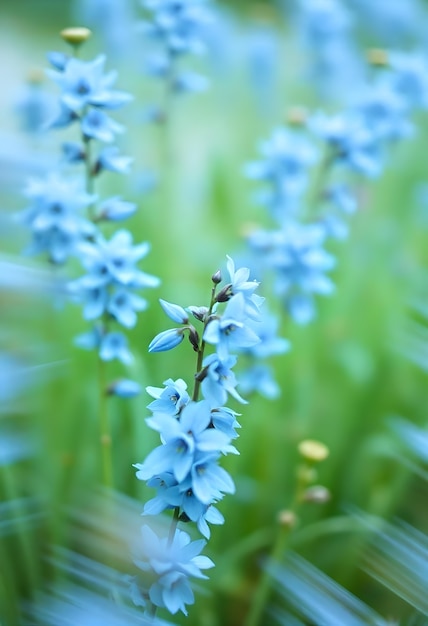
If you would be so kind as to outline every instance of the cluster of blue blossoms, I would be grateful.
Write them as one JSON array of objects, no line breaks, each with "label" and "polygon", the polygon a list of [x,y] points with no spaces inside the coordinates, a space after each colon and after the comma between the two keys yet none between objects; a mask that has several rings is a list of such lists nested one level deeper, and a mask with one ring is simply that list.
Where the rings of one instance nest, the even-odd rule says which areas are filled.
[{"label": "cluster of blue blossoms", "polygon": [[[185,605],[193,602],[193,593],[188,580],[190,576],[201,578],[205,577],[200,570],[213,566],[212,561],[200,553],[206,542],[201,540],[191,542],[190,537],[186,532],[177,529],[177,522],[194,522],[201,533],[207,540],[210,536],[209,524],[222,524],[225,520],[215,505],[225,494],[234,492],[235,487],[231,477],[219,464],[221,457],[229,453],[238,453],[232,442],[237,436],[237,413],[225,405],[229,395],[241,403],[246,403],[236,389],[237,382],[232,369],[237,361],[237,352],[258,345],[261,341],[257,333],[263,299],[255,293],[259,282],[247,280],[250,271],[246,268],[235,269],[233,261],[229,259],[230,282],[217,291],[221,278],[220,271],[212,276],[213,286],[210,306],[190,306],[186,308],[161,300],[161,305],[167,316],[180,326],[159,333],[152,341],[149,347],[150,352],[166,351],[177,346],[187,337],[197,355],[197,369],[192,396],[188,392],[184,379],[166,380],[163,388],[148,387],[147,391],[154,399],[148,406],[153,416],[147,419],[148,425],[159,433],[162,443],[149,454],[143,463],[135,464],[138,479],[146,481],[148,486],[156,489],[156,495],[145,504],[143,515],[156,516],[168,509],[174,511],[169,537],[159,537],[149,525],[142,527],[143,543],[142,552],[134,561],[142,572],[132,580],[132,593],[135,602],[153,611],[153,607],[163,607],[174,613],[180,610],[186,613]],[[199,333],[190,320],[191,316],[203,326]],[[216,348],[210,355],[204,355],[207,344]],[[225,302],[224,310],[221,314],[218,307]]]},{"label": "cluster of blue blossoms", "polygon": [[[91,331],[78,337],[76,342],[80,347],[97,350],[100,358],[105,361],[117,359],[127,365],[132,359],[125,334],[111,328],[112,322],[129,329],[136,325],[137,312],[147,308],[147,302],[135,292],[142,289],[157,286],[160,281],[155,277],[140,271],[136,263],[148,254],[150,247],[147,242],[133,246],[132,235],[122,228],[107,241],[98,225],[103,222],[119,222],[134,214],[137,206],[117,196],[101,199],[94,192],[95,180],[105,171],[128,174],[132,158],[121,154],[114,142],[117,134],[125,130],[107,113],[120,108],[132,99],[129,94],[112,88],[116,78],[116,72],[104,72],[105,57],[101,55],[89,62],[56,51],[47,55],[53,67],[46,73],[60,86],[59,111],[48,124],[49,128],[77,127],[79,141],[65,141],[62,146],[63,158],[62,170],[50,175],[44,180],[33,180],[26,191],[32,203],[22,216],[32,233],[31,253],[46,253],[52,264],[61,265],[71,257],[77,258],[86,271],[85,275],[68,283],[68,292],[71,298],[82,305],[84,319],[95,323]],[[128,397],[139,392],[139,384],[125,379],[117,382],[109,388],[109,392]],[[71,175],[67,168],[80,165],[83,169],[80,176]]]},{"label": "cluster of blue blossoms", "polygon": [[411,117],[415,110],[427,107],[428,87],[428,75],[419,55],[376,52],[374,61],[380,67],[372,68],[372,78],[347,109],[340,113],[328,114],[321,111],[307,115],[295,110],[289,127],[276,128],[271,137],[260,146],[261,160],[248,164],[245,171],[249,178],[262,182],[265,187],[256,195],[256,201],[266,207],[276,226],[273,230],[256,230],[249,235],[250,248],[262,273],[267,270],[274,274],[274,291],[295,321],[303,325],[312,320],[315,314],[314,295],[319,294],[330,294],[335,286],[327,274],[335,265],[335,258],[324,249],[329,238],[346,238],[348,230],[345,217],[355,211],[358,202],[349,182],[357,177],[373,179],[384,170],[386,153],[399,141],[411,136],[413,128]]},{"label": "cluster of blue blossoms", "polygon": [[143,0],[142,4],[148,14],[148,19],[142,22],[141,29],[145,36],[156,44],[156,51],[148,58],[147,69],[148,74],[159,79],[164,83],[166,90],[165,102],[151,111],[151,119],[155,121],[164,121],[168,113],[167,109],[170,96],[177,94],[202,91],[207,87],[208,82],[205,77],[196,72],[182,69],[182,61],[185,57],[204,54],[205,50],[203,31],[204,26],[209,22],[210,18],[206,0]]}]

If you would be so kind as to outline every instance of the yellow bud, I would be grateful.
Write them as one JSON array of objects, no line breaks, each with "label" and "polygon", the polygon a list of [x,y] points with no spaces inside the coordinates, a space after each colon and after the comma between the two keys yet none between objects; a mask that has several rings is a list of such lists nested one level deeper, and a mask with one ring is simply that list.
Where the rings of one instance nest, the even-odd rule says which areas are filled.
[{"label": "yellow bud", "polygon": [[63,29],[60,33],[61,37],[68,43],[73,46],[79,46],[88,39],[92,34],[91,30],[85,27],[68,27],[70,28]]},{"label": "yellow bud", "polygon": [[367,59],[370,65],[377,67],[387,67],[389,64],[388,54],[386,50],[379,48],[371,48],[366,52]]},{"label": "yellow bud", "polygon": [[303,440],[298,446],[299,453],[309,462],[319,462],[325,460],[329,455],[329,451],[328,447],[324,444],[318,441],[314,440]]},{"label": "yellow bud", "polygon": [[312,483],[317,479],[318,475],[317,471],[315,468],[308,465],[298,465],[296,473],[299,483],[306,485]]}]

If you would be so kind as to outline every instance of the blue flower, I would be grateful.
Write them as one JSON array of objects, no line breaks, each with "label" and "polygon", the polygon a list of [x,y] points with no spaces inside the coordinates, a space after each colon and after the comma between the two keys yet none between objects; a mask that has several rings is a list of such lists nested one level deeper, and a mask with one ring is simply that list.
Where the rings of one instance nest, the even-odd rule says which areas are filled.
[{"label": "blue flower", "polygon": [[246,313],[249,317],[257,320],[260,316],[260,308],[265,299],[254,292],[258,287],[260,283],[255,280],[249,280],[250,272],[249,268],[243,267],[235,271],[235,265],[233,259],[227,255],[227,268],[230,278],[230,290],[232,294],[242,293],[245,300],[245,305]]},{"label": "blue flower", "polygon": [[101,340],[99,348],[99,356],[104,361],[109,361],[117,359],[126,365],[128,365],[134,360],[128,348],[127,338],[122,333],[116,332],[111,332],[104,335]]},{"label": "blue flower", "polygon": [[330,148],[334,163],[340,164],[345,167],[371,178],[378,176],[383,167],[380,146],[376,136],[372,131],[354,111],[348,114],[340,114],[329,116],[320,112],[313,116],[309,123],[313,132],[324,140]]},{"label": "blue flower", "polygon": [[181,411],[188,403],[190,399],[187,389],[187,384],[181,379],[174,380],[170,378],[164,381],[165,388],[159,388],[148,386],[145,390],[155,399],[146,407],[153,412],[157,412],[172,415],[178,415]]},{"label": "blue flower", "polygon": [[242,293],[238,293],[230,299],[222,316],[214,319],[209,322],[204,333],[204,340],[208,343],[215,345],[218,356],[220,360],[226,360],[231,352],[238,349],[252,346],[259,342],[260,340],[253,330],[246,325],[247,318],[245,300]]},{"label": "blue flower", "polygon": [[131,157],[119,154],[119,150],[117,146],[107,146],[103,148],[98,157],[96,167],[98,171],[107,170],[123,174],[128,174],[133,160]]},{"label": "blue flower", "polygon": [[155,413],[153,417],[146,420],[151,427],[159,432],[164,443],[153,450],[142,464],[135,465],[138,470],[137,475],[139,479],[145,480],[164,472],[171,472],[180,484],[190,474],[197,452],[226,453],[235,450],[229,443],[229,438],[223,433],[208,427],[211,421],[210,406],[206,401],[188,403],[181,412],[180,421],[168,414]]},{"label": "blue flower", "polygon": [[32,241],[31,253],[39,253],[46,252],[51,262],[62,265],[70,256],[77,254],[80,243],[87,237],[93,235],[95,229],[93,225],[81,215],[82,211],[93,202],[94,196],[83,191],[79,181],[66,181],[55,174],[52,174],[45,179],[35,179],[29,182],[25,194],[31,201],[31,205],[20,214],[20,219],[31,229]]},{"label": "blue flower", "polygon": [[137,206],[136,204],[122,200],[118,195],[105,200],[100,204],[99,211],[96,220],[119,221],[123,220],[131,216],[136,212]]},{"label": "blue flower", "polygon": [[127,328],[131,328],[135,326],[137,319],[136,311],[141,311],[146,309],[148,304],[146,300],[130,292],[125,288],[118,288],[108,297],[108,302],[105,308],[108,313],[120,324]]},{"label": "blue flower", "polygon": [[335,266],[335,260],[323,247],[327,234],[323,225],[313,224],[304,225],[297,223],[288,222],[281,231],[260,231],[253,233],[249,239],[249,243],[269,268],[273,269],[275,276],[275,291],[283,301],[294,320],[301,324],[308,323],[314,316],[315,312],[313,298],[313,294],[330,294],[334,289],[334,283],[324,274]]},{"label": "blue flower", "polygon": [[266,190],[259,194],[259,201],[268,208],[274,219],[281,223],[286,219],[295,215],[298,208],[300,199],[308,184],[310,169],[317,159],[317,152],[313,144],[301,133],[284,128],[276,128],[270,139],[262,143],[260,149],[263,160],[254,162],[247,165],[245,172],[248,178],[262,181],[266,183]]},{"label": "blue flower", "polygon": [[208,577],[200,571],[214,566],[213,560],[199,554],[206,544],[205,540],[191,541],[190,536],[183,531],[177,529],[171,543],[166,536],[161,538],[148,526],[144,524],[141,529],[142,541],[140,558],[134,560],[135,564],[145,572],[154,572],[159,578],[150,586],[149,595],[151,602],[156,606],[168,609],[173,614],[180,610],[185,614],[188,614],[184,605],[194,603],[194,597],[188,580],[188,576],[202,579]]},{"label": "blue flower", "polygon": [[234,374],[231,369],[236,364],[237,358],[234,356],[230,356],[224,361],[219,360],[217,354],[211,354],[206,357],[203,362],[204,369],[203,371],[205,376],[201,383],[201,387],[204,398],[214,407],[220,407],[224,405],[227,399],[228,393],[239,402],[244,404],[248,403],[239,394],[235,389],[237,382]]},{"label": "blue flower", "polygon": [[114,395],[123,398],[133,398],[141,393],[141,386],[136,382],[132,380],[126,379],[119,379],[109,384],[107,391],[108,395]]},{"label": "blue flower", "polygon": [[60,71],[47,70],[48,75],[61,87],[61,103],[74,113],[80,114],[88,105],[110,109],[115,109],[120,107],[131,100],[131,95],[120,91],[113,91],[111,88],[116,79],[115,71],[104,76],[105,55],[101,55],[88,62],[75,58],[71,58],[66,61]]},{"label": "blue flower", "polygon": [[98,286],[110,284],[118,284],[132,288],[155,287],[159,285],[159,279],[142,272],[136,267],[136,262],[146,256],[151,246],[147,242],[132,246],[132,236],[127,230],[118,230],[108,242],[100,234],[95,243],[85,243],[80,245],[80,258],[83,265],[88,271],[88,275],[80,279],[85,285]]},{"label": "blue flower", "polygon": [[170,509],[179,507],[182,512],[181,516],[186,521],[190,520],[196,523],[198,528],[202,535],[209,539],[210,531],[208,523],[219,524],[224,524],[224,518],[217,508],[211,504],[207,505],[198,500],[191,489],[179,484],[171,473],[164,473],[147,481],[147,487],[157,488],[157,495],[146,503],[143,510],[143,515],[158,515],[166,509]]},{"label": "blue flower", "polygon": [[92,109],[81,119],[81,128],[82,132],[85,137],[98,140],[107,143],[114,141],[116,134],[124,131],[123,127],[102,111],[97,109]]},{"label": "blue flower", "polygon": [[248,394],[256,392],[268,399],[271,400],[278,398],[281,394],[281,389],[274,376],[273,368],[263,363],[256,363],[239,373],[239,383],[244,393]]}]

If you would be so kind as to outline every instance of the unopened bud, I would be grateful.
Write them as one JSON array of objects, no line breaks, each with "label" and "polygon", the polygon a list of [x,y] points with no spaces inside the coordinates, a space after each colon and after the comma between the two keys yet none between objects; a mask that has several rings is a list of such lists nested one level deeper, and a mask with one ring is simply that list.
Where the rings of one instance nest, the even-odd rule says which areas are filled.
[{"label": "unopened bud", "polygon": [[291,529],[296,526],[298,520],[296,515],[293,511],[289,510],[283,510],[278,513],[277,520],[280,525]]},{"label": "unopened bud", "polygon": [[389,60],[387,51],[383,49],[379,48],[372,48],[367,51],[366,56],[369,64],[375,67],[387,67],[389,64]]},{"label": "unopened bud", "polygon": [[87,40],[92,35],[91,30],[85,27],[68,27],[70,28],[63,29],[60,33],[61,36],[66,42],[75,47],[79,46]]},{"label": "unopened bud", "polygon": [[329,455],[329,450],[327,446],[319,441],[313,440],[303,440],[298,446],[299,453],[308,461],[314,463],[320,462],[326,459]]},{"label": "unopened bud", "polygon": [[212,282],[217,285],[218,284],[222,281],[221,271],[219,270],[217,270],[212,276]]},{"label": "unopened bud", "polygon": [[286,122],[289,126],[300,127],[305,126],[308,115],[307,110],[303,107],[296,106],[289,109],[286,114]]},{"label": "unopened bud", "polygon": [[216,301],[219,302],[225,302],[229,301],[232,295],[231,290],[231,284],[228,284],[220,290],[216,297]]},{"label": "unopened bud", "polygon": [[315,485],[308,488],[304,493],[302,497],[303,501],[308,502],[319,504],[323,504],[327,502],[331,499],[331,494],[329,490],[325,486],[321,485]]},{"label": "unopened bud", "polygon": [[200,341],[198,332],[196,330],[193,326],[189,325],[188,330],[189,328],[189,340],[194,350],[194,351],[198,352],[199,350],[199,341]]}]

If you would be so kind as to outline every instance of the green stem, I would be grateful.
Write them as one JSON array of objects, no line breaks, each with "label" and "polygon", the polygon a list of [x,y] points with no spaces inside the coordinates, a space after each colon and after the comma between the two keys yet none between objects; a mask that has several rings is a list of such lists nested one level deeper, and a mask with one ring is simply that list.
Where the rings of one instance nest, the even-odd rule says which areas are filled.
[{"label": "green stem", "polygon": [[196,402],[198,400],[201,382],[198,378],[198,374],[201,372],[206,344],[203,338],[205,331],[207,325],[210,320],[211,314],[216,301],[216,285],[214,285],[212,289],[210,305],[207,314],[206,314],[203,328],[201,342],[199,347],[197,360],[195,381],[193,393],[192,400]]},{"label": "green stem", "polygon": [[[319,167],[316,173],[315,181],[314,181],[308,204],[309,212],[315,215],[318,213],[319,207],[319,203],[322,201],[328,174],[338,155],[334,148],[327,147],[326,151],[322,159]],[[307,216],[311,218],[311,215]]]},{"label": "green stem", "polygon": [[[271,574],[265,566],[252,601],[251,607],[243,626],[258,626],[262,617],[264,609],[269,599],[271,588]],[[276,562],[281,558],[286,548],[291,529],[290,527],[280,526],[276,539],[269,556],[268,561]]]},{"label": "green stem", "polygon": [[[267,567],[264,567],[251,604],[249,612],[243,626],[259,626],[265,607],[270,597],[272,580],[271,575]],[[288,540],[294,525],[291,519],[289,524],[279,524],[276,538],[267,560],[268,564],[277,562],[282,558],[287,547]],[[302,501],[302,497],[307,484],[303,474],[298,475],[297,482],[291,506],[287,510],[291,517],[297,518],[297,512]]]},{"label": "green stem", "polygon": [[100,438],[102,462],[102,478],[104,486],[110,488],[113,486],[112,458],[111,448],[112,440],[110,430],[108,411],[108,399],[106,391],[106,363],[98,356],[99,372],[99,416]]}]

